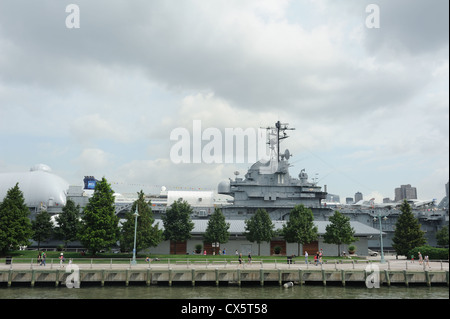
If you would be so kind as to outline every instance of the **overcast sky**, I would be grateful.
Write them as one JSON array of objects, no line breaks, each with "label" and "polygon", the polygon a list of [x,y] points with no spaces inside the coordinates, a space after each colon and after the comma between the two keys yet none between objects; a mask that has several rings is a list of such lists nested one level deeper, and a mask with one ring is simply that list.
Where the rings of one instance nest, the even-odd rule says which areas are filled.
[{"label": "overcast sky", "polygon": [[[193,120],[201,120],[202,129],[216,128],[223,132],[225,128],[256,129],[274,124],[278,119],[295,128],[281,146],[292,153],[290,174],[295,178],[303,168],[331,193],[340,195],[342,200],[360,190],[366,199],[394,197],[394,188],[406,183],[416,187],[420,199],[442,199],[449,176],[449,2],[445,0],[422,1],[396,0],[347,1],[323,0],[264,0],[34,1],[0,0],[0,172],[28,171],[33,164],[42,163],[49,165],[55,173],[74,185],[81,185],[84,175],[105,176],[117,192],[157,192],[161,188],[216,189],[219,182],[233,176],[235,170],[244,175],[251,163],[190,163],[174,164],[169,152],[177,142],[170,139],[171,132],[179,126],[193,133]],[[71,2],[79,7],[80,28],[67,28],[66,17],[73,24],[75,12],[65,10]],[[379,7],[379,28],[368,28],[376,22],[375,11],[365,12],[371,2]]]}]

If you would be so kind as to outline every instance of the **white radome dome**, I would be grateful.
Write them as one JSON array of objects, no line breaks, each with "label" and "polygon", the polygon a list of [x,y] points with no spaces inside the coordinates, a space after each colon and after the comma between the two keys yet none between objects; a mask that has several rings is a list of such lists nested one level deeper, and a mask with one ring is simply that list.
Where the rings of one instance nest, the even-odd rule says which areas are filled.
[{"label": "white radome dome", "polygon": [[51,168],[44,164],[36,164],[30,168],[30,172],[0,173],[0,202],[5,197],[9,189],[13,188],[17,184],[23,193],[26,205],[29,207],[37,207],[43,204],[51,206],[64,206],[66,203],[66,197],[69,185],[65,180],[51,172]]}]

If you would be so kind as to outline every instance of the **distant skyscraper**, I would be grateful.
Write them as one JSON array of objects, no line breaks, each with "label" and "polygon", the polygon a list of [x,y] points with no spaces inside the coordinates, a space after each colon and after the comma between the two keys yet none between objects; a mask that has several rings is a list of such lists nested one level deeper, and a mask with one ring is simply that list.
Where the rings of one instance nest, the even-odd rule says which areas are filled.
[{"label": "distant skyscraper", "polygon": [[406,185],[401,185],[400,188],[395,188],[395,197],[394,201],[396,202],[401,201],[404,199],[417,199],[417,192],[416,187],[411,187],[410,183]]},{"label": "distant skyscraper", "polygon": [[361,192],[357,192],[356,194],[355,192],[355,203],[356,203],[363,199],[363,194]]},{"label": "distant skyscraper", "polygon": [[351,197],[346,197],[346,204],[352,204],[353,202],[353,198]]}]

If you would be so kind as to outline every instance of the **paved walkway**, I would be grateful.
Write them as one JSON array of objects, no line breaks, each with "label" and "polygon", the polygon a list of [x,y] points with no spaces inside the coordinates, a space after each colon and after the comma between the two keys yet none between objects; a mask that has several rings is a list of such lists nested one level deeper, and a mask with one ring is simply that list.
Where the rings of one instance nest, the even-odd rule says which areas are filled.
[{"label": "paved walkway", "polygon": [[[131,265],[127,263],[114,264],[108,263],[98,264],[83,263],[75,264],[81,269],[149,269],[185,269],[238,269],[252,269],[256,270],[261,268],[266,269],[300,269],[304,270],[308,269],[313,270],[364,270],[369,265],[368,261],[360,260],[353,262],[350,260],[343,261],[343,263],[330,261],[321,265],[306,264],[297,259],[295,264],[267,262],[268,263],[253,262],[250,264],[246,262],[240,265],[236,262],[229,263],[215,262],[208,263],[191,261],[190,263],[178,263],[172,262],[169,264],[164,262],[141,263],[135,265]],[[426,265],[417,261],[412,264],[410,260],[385,257],[385,263],[380,263],[380,257],[370,259],[371,264],[378,266],[380,270],[394,270],[422,271],[426,270],[439,271],[449,271],[449,265],[448,261],[431,261]],[[59,262],[44,266],[40,266],[36,264],[31,265],[26,263],[13,263],[12,265],[0,264],[0,270],[13,269],[21,270],[38,269],[64,269],[68,266],[67,262],[60,266]]]}]

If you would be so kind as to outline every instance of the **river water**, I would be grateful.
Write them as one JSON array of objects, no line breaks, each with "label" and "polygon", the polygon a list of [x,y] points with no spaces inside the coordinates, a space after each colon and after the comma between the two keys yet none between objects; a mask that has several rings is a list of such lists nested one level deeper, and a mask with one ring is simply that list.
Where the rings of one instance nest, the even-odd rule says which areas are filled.
[{"label": "river water", "polygon": [[445,286],[412,286],[408,287],[402,286],[383,286],[369,289],[364,286],[348,286],[344,287],[338,286],[307,285],[288,288],[267,285],[263,287],[257,286],[194,286],[164,286],[160,285],[144,286],[131,285],[127,287],[115,285],[111,286],[105,285],[104,287],[92,286],[84,286],[70,289],[63,286],[58,287],[36,286],[32,288],[20,286],[14,287],[0,287],[0,299],[123,299],[233,299],[237,300],[250,299],[449,299],[449,288]]}]

